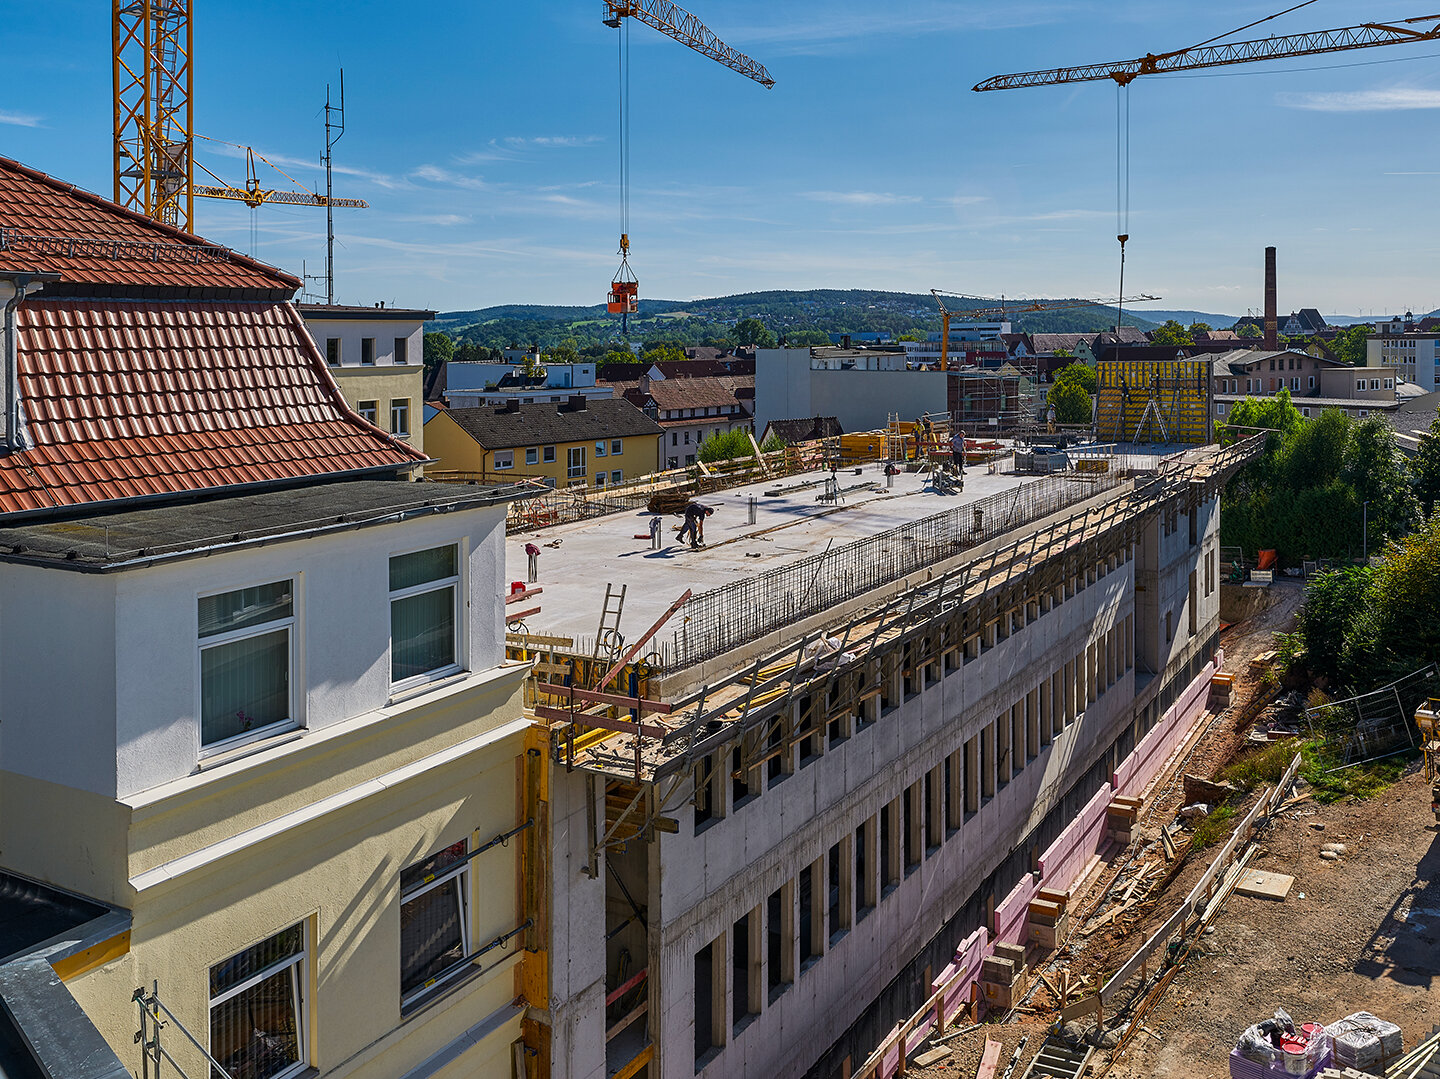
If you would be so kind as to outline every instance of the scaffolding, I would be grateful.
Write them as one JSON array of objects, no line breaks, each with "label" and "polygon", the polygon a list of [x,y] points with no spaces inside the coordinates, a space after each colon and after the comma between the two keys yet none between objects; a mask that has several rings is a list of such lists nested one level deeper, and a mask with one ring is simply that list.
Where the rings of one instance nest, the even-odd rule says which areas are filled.
[{"label": "scaffolding", "polygon": [[1162,361],[1116,359],[1097,363],[1097,432],[1100,439],[1129,442],[1201,445],[1213,442],[1211,361],[1207,359]]}]

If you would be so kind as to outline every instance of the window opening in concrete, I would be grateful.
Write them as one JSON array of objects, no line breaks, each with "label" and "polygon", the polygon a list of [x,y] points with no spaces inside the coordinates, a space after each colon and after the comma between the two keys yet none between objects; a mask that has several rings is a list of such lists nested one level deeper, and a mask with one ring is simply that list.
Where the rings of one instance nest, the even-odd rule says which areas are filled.
[{"label": "window opening in concrete", "polygon": [[902,818],[905,872],[910,873],[920,864],[921,858],[922,831],[921,784],[918,782],[909,786],[904,793],[902,800]]},{"label": "window opening in concrete", "polygon": [[1191,570],[1189,574],[1188,587],[1188,627],[1190,636],[1194,636],[1198,631],[1198,602],[1197,571]]},{"label": "window opening in concrete", "polygon": [[849,860],[845,849],[846,845],[843,840],[830,847],[827,859],[828,876],[827,885],[827,903],[828,933],[832,944],[850,927],[849,911]]},{"label": "window opening in concrete", "polygon": [[788,761],[791,751],[790,747],[785,745],[781,721],[778,717],[772,721],[766,743],[767,757],[766,765],[768,785],[773,787],[789,775]]},{"label": "window opening in concrete", "polygon": [[886,804],[881,813],[881,859],[884,887],[886,891],[898,885],[901,873],[897,836],[899,824],[899,799]]},{"label": "window opening in concrete", "polygon": [[770,1001],[774,1002],[793,983],[793,943],[794,939],[793,918],[793,885],[788,883],[769,895],[767,902],[767,979]]},{"label": "window opening in concrete", "polygon": [[996,792],[995,751],[995,726],[992,722],[983,728],[980,737],[979,756],[981,793],[982,801],[992,799]]},{"label": "window opening in concrete", "polygon": [[[716,972],[713,958],[714,944],[704,946],[696,953],[694,961],[694,1005],[695,1069],[697,1073],[713,1058],[713,1052],[722,1043],[716,1036],[715,1014],[718,996],[724,995],[716,993]],[[719,1005],[723,1010],[723,999]]]},{"label": "window opening in concrete", "polygon": [[694,768],[695,795],[694,828],[697,834],[702,831],[719,817],[715,786],[715,755],[707,755],[695,763]]},{"label": "window opening in concrete", "polygon": [[874,835],[876,824],[875,818],[870,818],[855,830],[854,838],[857,921],[862,920],[873,910],[877,902],[877,875],[875,862]]},{"label": "window opening in concrete", "polygon": [[1011,776],[1011,730],[1010,713],[1007,709],[991,725],[995,747],[994,759],[996,766],[996,790],[1007,786]]},{"label": "window opening in concrete", "polygon": [[751,955],[751,925],[754,912],[748,912],[732,925],[732,966],[731,979],[732,1023],[737,1034],[759,1012],[759,1002],[751,998],[752,974],[752,965],[759,957]]},{"label": "window opening in concrete", "polygon": [[819,717],[815,713],[815,697],[808,695],[802,699],[799,708],[799,717],[797,721],[797,731],[803,735],[800,744],[800,767],[807,766],[819,757],[823,750],[822,743],[823,735],[821,730]]},{"label": "window opening in concrete", "polygon": [[946,766],[943,764],[930,770],[926,775],[924,783],[926,814],[926,856],[933,856],[940,848],[945,836],[944,794]]},{"label": "window opening in concrete", "polygon": [[741,746],[736,746],[730,753],[731,767],[732,807],[736,809],[748,802],[756,793],[752,786],[752,772],[744,766],[744,754]]},{"label": "window opening in concrete", "polygon": [[816,863],[811,863],[801,869],[799,885],[799,929],[800,967],[802,973],[807,969],[807,965],[819,957],[821,951],[817,946],[817,929],[814,909],[819,889],[816,886]]}]

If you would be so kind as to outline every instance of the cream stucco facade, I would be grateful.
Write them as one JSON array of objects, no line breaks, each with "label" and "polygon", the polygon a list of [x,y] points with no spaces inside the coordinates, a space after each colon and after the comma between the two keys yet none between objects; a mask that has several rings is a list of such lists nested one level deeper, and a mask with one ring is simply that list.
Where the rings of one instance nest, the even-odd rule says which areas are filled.
[{"label": "cream stucco facade", "polygon": [[[127,1068],[142,1073],[135,989],[152,990],[202,1044],[211,1036],[211,975],[247,949],[298,924],[305,932],[298,969],[301,1061],[282,1073],[347,1077],[511,1076],[524,1013],[522,965],[544,940],[522,880],[539,828],[543,757],[525,752],[531,724],[521,714],[521,684],[529,665],[505,663],[503,639],[503,505],[452,506],[446,511],[341,531],[301,533],[272,543],[94,572],[0,561],[0,622],[21,640],[0,657],[0,690],[7,704],[0,753],[0,860],[6,868],[131,912],[130,942],[64,971],[69,990]],[[293,582],[290,668],[295,721],[208,756],[201,733],[196,597],[280,578]],[[391,683],[393,555],[452,545],[458,555],[453,632],[455,663],[432,678]],[[465,958],[434,986],[402,994],[402,872],[461,841],[472,854],[457,877]],[[204,1056],[171,1027],[164,1045],[192,1079],[210,1072]]]}]

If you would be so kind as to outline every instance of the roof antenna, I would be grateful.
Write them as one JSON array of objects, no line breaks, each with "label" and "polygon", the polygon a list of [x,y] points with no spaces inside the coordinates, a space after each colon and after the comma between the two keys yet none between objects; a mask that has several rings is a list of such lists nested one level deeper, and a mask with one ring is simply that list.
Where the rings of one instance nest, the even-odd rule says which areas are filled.
[{"label": "roof antenna", "polygon": [[[327,94],[325,106],[325,152],[323,158],[326,173],[327,223],[326,287],[327,305],[335,305],[334,284],[334,263],[333,259],[334,241],[332,190],[332,149],[345,132],[343,76],[343,67],[339,76],[339,106],[331,106],[329,84],[327,84]],[[337,118],[332,122],[332,112]]]}]

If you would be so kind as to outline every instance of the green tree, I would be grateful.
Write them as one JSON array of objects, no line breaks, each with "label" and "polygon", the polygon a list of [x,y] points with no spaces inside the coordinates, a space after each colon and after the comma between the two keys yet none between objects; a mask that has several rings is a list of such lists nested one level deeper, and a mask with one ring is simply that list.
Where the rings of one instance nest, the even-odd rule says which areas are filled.
[{"label": "green tree", "polygon": [[1149,335],[1152,345],[1171,347],[1189,345],[1194,343],[1193,339],[1187,329],[1175,319],[1169,319]]},{"label": "green tree", "polygon": [[454,358],[455,348],[455,343],[449,335],[439,332],[426,332],[423,336],[423,366],[428,370],[443,362],[447,362]]},{"label": "green tree", "polygon": [[1090,422],[1092,415],[1091,396],[1075,381],[1056,382],[1049,392],[1048,403],[1055,408],[1057,422],[1064,424],[1082,424]]},{"label": "green tree", "polygon": [[1093,395],[1097,390],[1097,380],[1095,371],[1084,363],[1077,362],[1068,364],[1057,371],[1053,381],[1057,385],[1063,382],[1073,382],[1089,395]]},{"label": "green tree", "polygon": [[573,336],[567,338],[551,350],[548,359],[558,364],[571,364],[579,361],[580,353],[577,340]]},{"label": "green tree", "polygon": [[640,357],[641,362],[647,365],[656,363],[677,362],[683,362],[686,358],[683,347],[677,344],[669,342],[647,342],[645,347]]},{"label": "green tree", "polygon": [[628,349],[621,349],[613,348],[604,354],[598,363],[605,364],[628,364],[639,365],[642,361],[636,354]]},{"label": "green tree", "polygon": [[712,433],[702,442],[697,451],[698,460],[708,463],[744,456],[754,456],[747,433],[743,428],[729,431]]},{"label": "green tree", "polygon": [[1357,652],[1365,653],[1369,642],[1358,639],[1357,629],[1371,585],[1373,573],[1369,567],[1349,567],[1316,575],[1305,588],[1305,600],[1298,617],[1297,631],[1306,649],[1308,666],[1313,673],[1340,680],[1354,665]]},{"label": "green tree", "polygon": [[1372,416],[1355,424],[1345,452],[1341,476],[1354,489],[1356,500],[1367,504],[1369,549],[1374,551],[1387,539],[1401,536],[1410,529],[1419,517],[1419,508],[1409,480],[1408,467],[1398,448],[1393,429],[1381,418]]},{"label": "green tree", "polygon": [[1208,324],[1198,320],[1192,322],[1188,328],[1188,332],[1193,340],[1201,332],[1210,332],[1213,328]]},{"label": "green tree", "polygon": [[740,320],[736,325],[734,333],[736,340],[741,346],[750,347],[773,347],[776,341],[776,336],[757,318],[749,317]]},{"label": "green tree", "polygon": [[827,346],[831,344],[830,335],[821,330],[815,329],[802,329],[786,332],[786,342],[789,347]]},{"label": "green tree", "polygon": [[1428,432],[1420,437],[1418,450],[1411,466],[1416,481],[1415,492],[1427,517],[1434,513],[1436,504],[1440,502],[1440,414],[1432,423]]},{"label": "green tree", "polygon": [[1336,359],[1352,366],[1364,366],[1366,362],[1367,341],[1370,333],[1370,327],[1363,325],[1357,325],[1341,332],[1327,344]]},{"label": "green tree", "polygon": [[[1215,425],[1222,442],[1244,438],[1254,431],[1245,429],[1267,429],[1282,434],[1296,429],[1304,422],[1304,418],[1292,402],[1288,389],[1283,389],[1271,397],[1247,397],[1233,406],[1226,421]],[[1281,443],[1272,440],[1267,446],[1268,451],[1278,452]]]},{"label": "green tree", "polygon": [[1264,336],[1261,329],[1253,323],[1245,323],[1238,325],[1235,331],[1238,337],[1245,339],[1258,339]]}]

